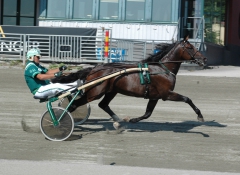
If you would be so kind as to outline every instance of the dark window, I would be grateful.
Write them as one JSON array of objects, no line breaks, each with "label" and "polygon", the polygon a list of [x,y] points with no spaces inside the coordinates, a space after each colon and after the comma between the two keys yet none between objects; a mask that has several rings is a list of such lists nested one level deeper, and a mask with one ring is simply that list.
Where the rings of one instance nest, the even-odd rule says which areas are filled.
[{"label": "dark window", "polygon": [[2,13],[2,24],[5,25],[17,25],[28,26],[32,26],[36,25],[36,0],[3,0],[2,3],[3,12]]}]

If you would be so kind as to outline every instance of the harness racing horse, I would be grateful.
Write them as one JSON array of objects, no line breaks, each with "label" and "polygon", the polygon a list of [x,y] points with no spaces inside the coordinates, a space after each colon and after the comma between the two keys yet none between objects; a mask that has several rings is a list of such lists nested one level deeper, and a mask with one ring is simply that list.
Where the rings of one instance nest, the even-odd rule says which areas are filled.
[{"label": "harness racing horse", "polygon": [[[102,109],[112,117],[114,121],[118,122],[123,121],[110,109],[109,104],[116,95],[118,93],[129,96],[149,99],[145,114],[142,116],[137,118],[127,119],[127,121],[134,123],[138,122],[151,116],[152,113],[159,99],[173,101],[177,101],[184,102],[190,105],[197,115],[197,119],[203,123],[204,119],[199,109],[194,104],[190,98],[179,94],[173,91],[176,83],[176,76],[183,61],[192,61],[202,66],[206,63],[207,59],[191,44],[186,40],[185,40],[171,44],[159,45],[155,48],[162,50],[155,55],[151,55],[139,64],[143,65],[147,63],[149,72],[147,72],[148,78],[147,80],[145,71],[142,76],[146,83],[141,85],[141,76],[139,71],[129,73],[125,73],[103,81],[103,82],[91,86],[86,88],[83,96],[77,100],[75,100],[70,108],[70,112],[74,111],[77,107],[98,99],[99,99],[103,96],[105,97],[100,101],[99,106]],[[86,84],[102,77],[104,77],[112,73],[129,68],[136,68],[139,63],[133,62],[123,62],[119,63],[108,63],[95,66],[97,67],[84,69],[72,74],[58,78],[53,81],[63,83],[72,82],[78,79],[84,79]]]}]

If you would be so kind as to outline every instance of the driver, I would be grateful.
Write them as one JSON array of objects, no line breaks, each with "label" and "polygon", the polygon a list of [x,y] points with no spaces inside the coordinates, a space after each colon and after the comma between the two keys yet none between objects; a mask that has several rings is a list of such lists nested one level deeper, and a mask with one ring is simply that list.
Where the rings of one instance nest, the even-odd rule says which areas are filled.
[{"label": "driver", "polygon": [[27,53],[27,60],[28,60],[26,64],[24,76],[27,84],[32,94],[37,98],[45,98],[49,96],[53,96],[57,93],[61,91],[66,90],[71,88],[71,86],[76,86],[77,82],[67,84],[53,83],[50,82],[50,79],[61,76],[63,71],[67,69],[68,68],[64,65],[58,68],[49,70],[46,68],[40,65],[40,57],[41,57],[39,49],[33,48],[34,49],[30,49]]}]

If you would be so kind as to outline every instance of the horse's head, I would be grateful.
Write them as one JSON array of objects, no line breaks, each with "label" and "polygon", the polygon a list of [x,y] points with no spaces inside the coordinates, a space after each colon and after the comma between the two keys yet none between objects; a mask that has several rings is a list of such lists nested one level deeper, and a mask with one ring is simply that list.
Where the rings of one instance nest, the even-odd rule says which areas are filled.
[{"label": "horse's head", "polygon": [[207,58],[206,58],[191,44],[190,44],[188,40],[185,40],[180,42],[180,46],[182,50],[182,59],[186,60],[187,61],[191,61],[201,66],[204,66],[206,64],[207,60]]}]

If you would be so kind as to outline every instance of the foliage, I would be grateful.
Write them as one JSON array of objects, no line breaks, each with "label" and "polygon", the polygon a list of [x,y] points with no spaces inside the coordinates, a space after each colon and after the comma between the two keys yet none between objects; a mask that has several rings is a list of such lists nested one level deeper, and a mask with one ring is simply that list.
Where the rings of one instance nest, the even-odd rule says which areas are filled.
[{"label": "foliage", "polygon": [[213,25],[215,24],[219,24],[219,27],[221,22],[225,22],[225,8],[226,4],[225,0],[205,0],[204,4],[204,8],[205,26],[205,41],[208,42],[209,42],[222,45],[223,41],[220,40],[220,34],[221,26],[216,32],[216,27],[214,32],[213,30]]},{"label": "foliage", "polygon": [[53,63],[55,64],[50,64],[49,67],[49,69],[55,69],[60,67],[61,66],[66,65],[63,63],[57,64]]},{"label": "foliage", "polygon": [[12,60],[14,61],[10,61],[10,66],[17,66],[23,63],[22,62],[21,60]]}]

